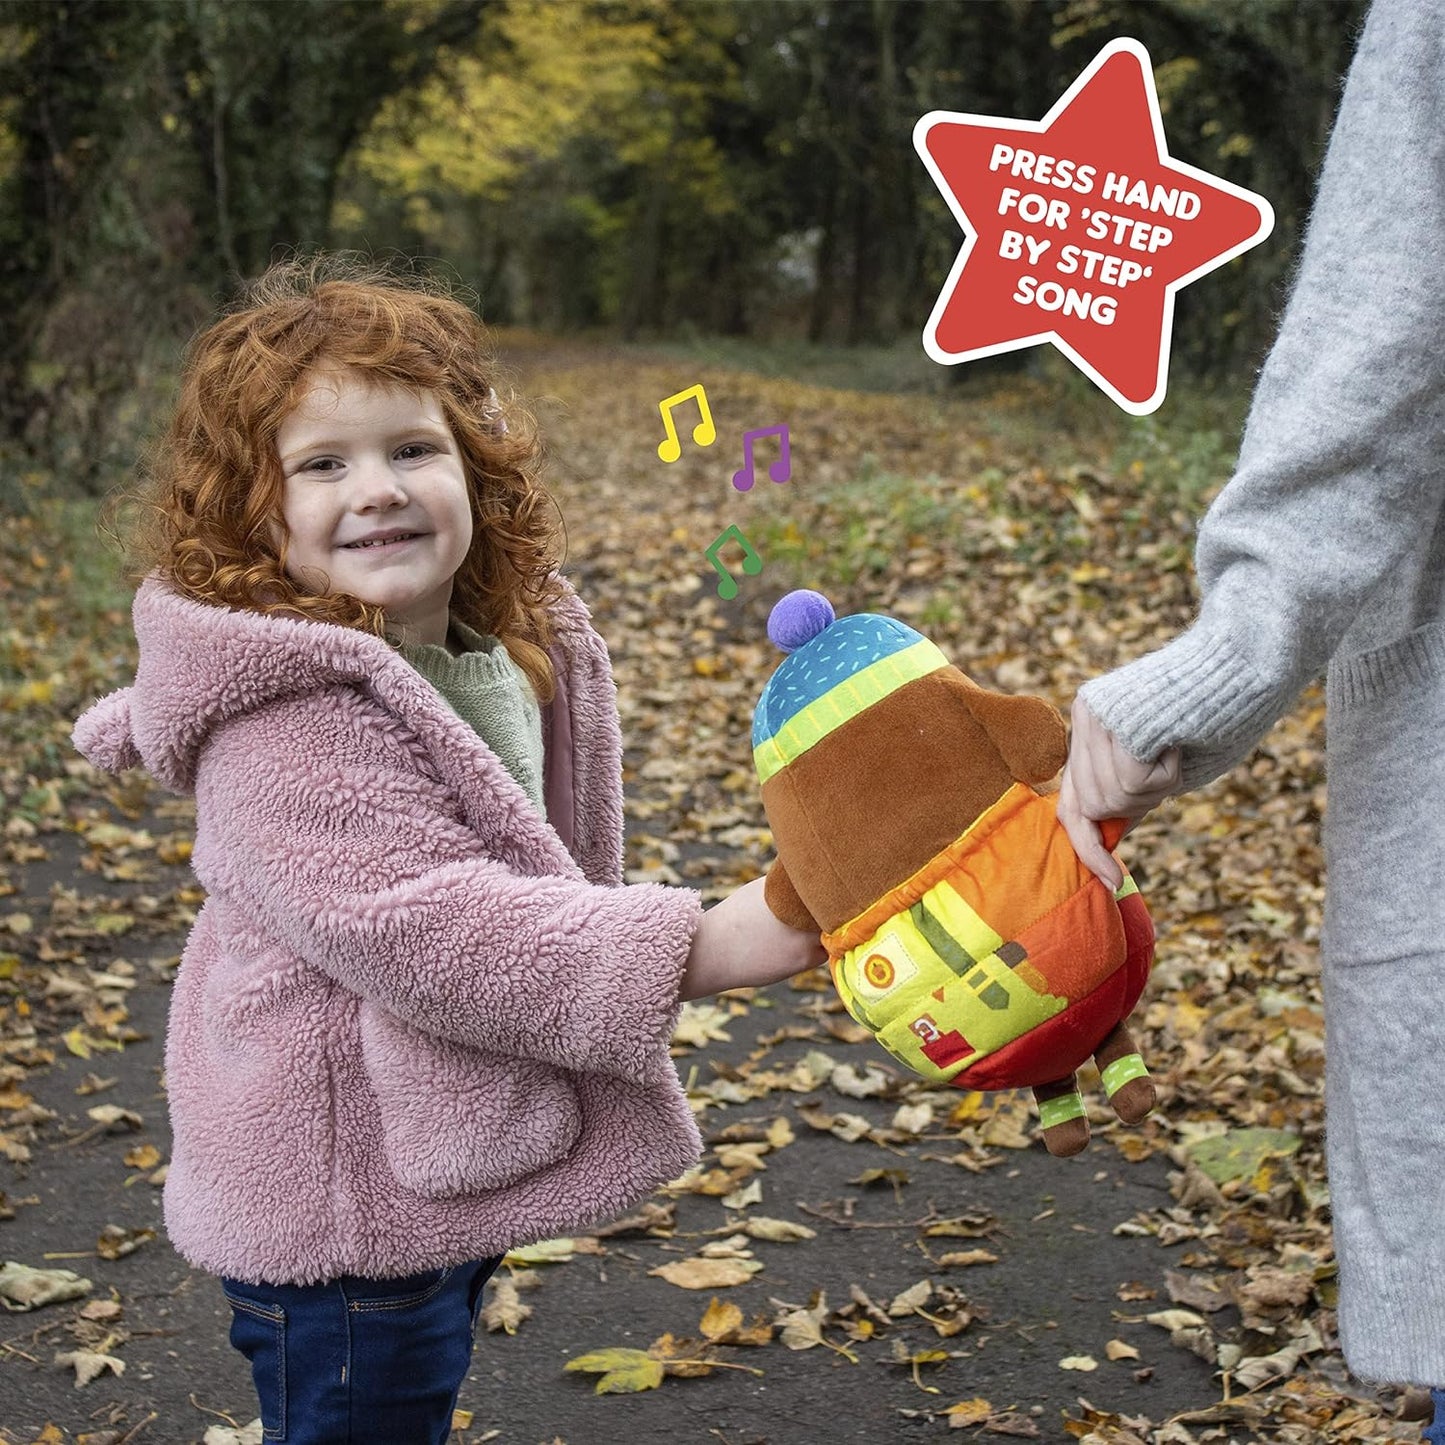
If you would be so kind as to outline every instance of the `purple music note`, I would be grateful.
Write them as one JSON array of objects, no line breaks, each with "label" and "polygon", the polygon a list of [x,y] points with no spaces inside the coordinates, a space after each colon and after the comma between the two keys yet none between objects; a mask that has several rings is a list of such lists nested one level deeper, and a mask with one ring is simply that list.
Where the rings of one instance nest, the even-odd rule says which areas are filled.
[{"label": "purple music note", "polygon": [[789,431],[786,423],[774,426],[743,432],[744,467],[733,474],[732,483],[736,490],[745,492],[752,488],[755,478],[755,465],[753,455],[753,445],[756,439],[773,435],[780,436],[781,452],[780,458],[769,466],[768,473],[774,483],[786,483],[791,476]]}]

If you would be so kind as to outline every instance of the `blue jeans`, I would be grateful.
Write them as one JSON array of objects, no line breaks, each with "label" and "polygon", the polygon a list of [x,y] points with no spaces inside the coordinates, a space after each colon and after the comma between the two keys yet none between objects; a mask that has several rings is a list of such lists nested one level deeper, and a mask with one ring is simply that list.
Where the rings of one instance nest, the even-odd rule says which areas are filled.
[{"label": "blue jeans", "polygon": [[1422,1439],[1430,1445],[1445,1445],[1445,1389],[1431,1389],[1431,1394],[1434,1407],[1434,1417],[1432,1423],[1424,1429]]},{"label": "blue jeans", "polygon": [[223,1277],[220,1284],[234,1312],[229,1341],[249,1359],[259,1398],[264,1441],[302,1445],[441,1445],[448,1438],[455,1401],[471,1360],[474,1327],[485,1282],[501,1260],[490,1259],[388,1280],[345,1276],[313,1286],[250,1284]]}]

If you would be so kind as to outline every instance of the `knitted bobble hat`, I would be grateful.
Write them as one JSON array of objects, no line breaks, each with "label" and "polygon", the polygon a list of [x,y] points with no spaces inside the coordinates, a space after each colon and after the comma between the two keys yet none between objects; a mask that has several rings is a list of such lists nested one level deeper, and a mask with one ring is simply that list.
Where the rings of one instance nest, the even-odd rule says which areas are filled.
[{"label": "knitted bobble hat", "polygon": [[767,635],[787,656],[765,686],[755,710],[752,742],[759,781],[764,781],[844,723],[911,680],[948,665],[941,651],[913,628],[886,616],[863,613],[837,619],[829,600],[815,591],[799,590],[786,595],[771,609]]}]

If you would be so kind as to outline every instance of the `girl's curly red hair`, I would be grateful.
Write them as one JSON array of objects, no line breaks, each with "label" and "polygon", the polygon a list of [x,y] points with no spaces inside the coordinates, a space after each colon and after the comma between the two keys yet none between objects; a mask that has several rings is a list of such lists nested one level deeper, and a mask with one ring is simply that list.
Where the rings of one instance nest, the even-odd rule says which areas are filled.
[{"label": "girl's curly red hair", "polygon": [[561,528],[555,503],[539,482],[543,451],[533,418],[519,403],[497,400],[497,369],[484,327],[474,311],[432,278],[392,271],[380,263],[324,253],[278,262],[244,286],[237,298],[186,348],[175,413],[140,462],[140,514],[127,542],[138,579],[155,571],[180,592],[202,602],[258,612],[297,615],[385,635],[385,613],[349,593],[311,593],[285,572],[284,478],[275,443],[282,421],[298,403],[312,369],[348,369],[372,382],[436,395],[462,456],[470,484],[474,540],[455,580],[451,608],[464,623],[499,637],[544,702],[554,695],[548,609],[560,594]]}]

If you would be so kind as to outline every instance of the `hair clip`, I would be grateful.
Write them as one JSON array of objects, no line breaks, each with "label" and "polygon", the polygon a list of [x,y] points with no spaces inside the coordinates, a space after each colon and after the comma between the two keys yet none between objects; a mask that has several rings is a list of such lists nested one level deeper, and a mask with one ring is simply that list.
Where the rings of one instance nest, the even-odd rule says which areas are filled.
[{"label": "hair clip", "polygon": [[507,424],[494,388],[489,388],[482,410],[482,414],[490,423],[493,431],[500,436],[504,436],[508,434]]}]

